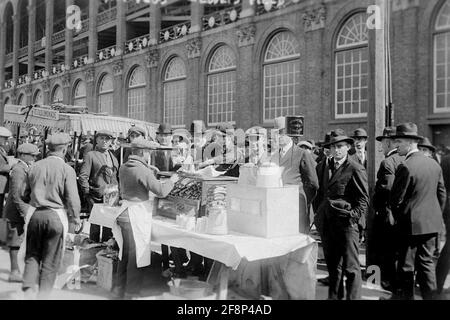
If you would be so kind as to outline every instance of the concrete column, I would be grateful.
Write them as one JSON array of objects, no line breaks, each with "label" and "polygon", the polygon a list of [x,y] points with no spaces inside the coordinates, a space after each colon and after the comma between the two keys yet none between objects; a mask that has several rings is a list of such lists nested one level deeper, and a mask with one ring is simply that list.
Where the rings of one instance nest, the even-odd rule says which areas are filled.
[{"label": "concrete column", "polygon": [[6,39],[6,23],[2,21],[1,23],[0,21],[0,48],[2,48],[0,51],[0,94],[4,88],[4,81],[5,77],[4,70],[5,59],[5,55]]},{"label": "concrete column", "polygon": [[[73,57],[73,30],[69,28],[65,27],[65,62],[66,70],[71,68],[72,67]],[[74,0],[65,0],[66,2],[66,8],[74,4]],[[97,1],[92,1],[89,3],[95,2]]]},{"label": "concrete column", "polygon": [[200,32],[202,29],[202,19],[204,12],[204,5],[196,1],[192,1],[190,6],[191,10],[191,24],[190,33]]},{"label": "concrete column", "polygon": [[52,38],[53,32],[54,10],[54,1],[56,0],[46,0],[46,25],[45,40],[46,38],[45,45],[45,65],[46,71],[50,73],[52,64]]},{"label": "concrete column", "polygon": [[255,15],[255,9],[256,1],[252,0],[242,0],[242,7],[240,15],[241,20],[242,18],[251,17]]},{"label": "concrete column", "polygon": [[150,45],[155,45],[158,43],[160,30],[161,30],[161,9],[160,4],[159,2],[155,4],[155,3],[151,2],[150,7],[150,28],[149,32],[150,36]]},{"label": "concrete column", "polygon": [[20,25],[19,16],[20,15],[16,14],[13,17],[13,22],[14,26],[13,37],[14,44],[13,45],[13,77],[12,77],[14,85],[15,86],[18,79],[19,73],[19,64],[18,59],[19,47],[20,29]]},{"label": "concrete column", "polygon": [[[97,23],[98,5],[99,1],[89,1],[89,59],[91,63],[94,63],[96,59],[97,50],[98,46]],[[123,1],[117,1],[119,2],[117,3],[121,2]],[[70,0],[65,0],[68,1],[72,1]]]},{"label": "concrete column", "polygon": [[116,22],[117,20],[116,31],[116,46],[118,51],[123,55],[126,38],[126,5],[125,1],[117,1],[117,17]]},{"label": "concrete column", "polygon": [[[123,60],[119,60],[114,63],[113,67],[114,79],[114,91],[113,96],[114,94],[113,107],[113,114],[119,116],[127,116],[127,106],[126,99],[127,101],[126,92],[126,87],[123,81],[124,76],[123,75]],[[121,3],[119,1],[117,4]]]},{"label": "concrete column", "polygon": [[[205,119],[206,111],[206,87],[199,82],[203,79],[200,61],[202,50],[202,42],[201,38],[195,38],[189,41],[186,45],[189,61],[187,65],[187,85],[186,89],[188,94],[187,96],[185,114],[185,122],[188,127],[192,121],[192,120]],[[207,121],[205,121],[206,125]]]},{"label": "concrete column", "polygon": [[33,75],[35,63],[34,54],[34,48],[36,33],[36,25],[35,27],[36,19],[36,0],[29,0],[28,13],[28,71],[27,73],[30,80],[33,79]]},{"label": "concrete column", "polygon": [[[378,30],[374,28],[369,31],[369,96],[368,121],[367,125],[369,138],[367,145],[368,157],[368,165],[367,170],[369,186],[369,195],[372,197],[376,180],[376,173],[384,156],[378,149],[375,137],[381,135],[386,123],[386,118],[385,114],[386,106],[386,59],[385,52],[386,48],[385,43],[386,32],[385,21],[385,11],[388,0],[376,0],[375,2],[381,9],[382,24],[384,27]],[[373,240],[373,221],[374,213],[370,207],[367,218],[367,239],[366,266],[373,265],[375,257],[372,249],[375,244]]]}]

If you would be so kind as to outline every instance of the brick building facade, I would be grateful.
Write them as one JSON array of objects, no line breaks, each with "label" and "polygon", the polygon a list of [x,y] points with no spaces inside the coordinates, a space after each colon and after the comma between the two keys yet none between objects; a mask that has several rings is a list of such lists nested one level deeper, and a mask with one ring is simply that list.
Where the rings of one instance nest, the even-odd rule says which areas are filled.
[{"label": "brick building facade", "polygon": [[[153,122],[169,121],[176,126],[188,126],[194,119],[203,119],[210,125],[222,121],[234,121],[237,127],[245,129],[254,125],[271,126],[275,116],[299,113],[305,115],[305,136],[319,141],[330,128],[342,127],[349,132],[358,127],[367,127],[367,83],[368,73],[367,8],[374,1],[360,0],[285,0],[280,7],[249,2],[245,0],[226,3],[206,4],[184,0],[163,2],[158,4],[132,1],[40,0],[0,0],[0,110],[7,104],[49,103],[56,101],[77,105],[87,105],[93,111],[133,117]],[[432,138],[435,144],[450,145],[450,0],[393,0],[390,35],[391,39],[393,100],[395,105],[395,122],[412,121],[418,123],[421,133]],[[73,30],[67,27],[66,10],[71,4],[81,8],[81,23]]]}]

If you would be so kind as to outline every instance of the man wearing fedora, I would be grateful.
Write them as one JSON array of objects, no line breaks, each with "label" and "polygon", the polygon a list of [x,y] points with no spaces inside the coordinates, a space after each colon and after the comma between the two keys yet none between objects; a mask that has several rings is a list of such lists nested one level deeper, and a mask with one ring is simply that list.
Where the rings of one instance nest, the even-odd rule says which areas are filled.
[{"label": "man wearing fedora", "polygon": [[[161,171],[174,171],[174,167],[173,160],[171,156],[171,150],[157,150],[152,153],[152,164]],[[157,142],[163,147],[172,147],[172,135],[173,133],[171,124],[167,123],[161,123],[158,129],[157,136]]]},{"label": "man wearing fedora", "polygon": [[373,234],[373,245],[375,264],[381,267],[381,283],[384,288],[388,290],[393,290],[396,271],[396,235],[395,222],[389,202],[389,198],[395,177],[395,173],[400,164],[404,161],[404,157],[399,155],[393,137],[396,132],[396,127],[386,127],[383,131],[383,135],[376,138],[380,145],[385,158],[381,163],[377,174],[377,178],[372,203],[375,213],[372,230]]},{"label": "man wearing fedora", "polygon": [[10,262],[11,266],[9,278],[9,282],[22,282],[22,277],[18,263],[18,252],[24,237],[24,228],[25,222],[24,217],[26,216],[28,205],[24,200],[25,183],[27,177],[27,173],[31,165],[35,162],[36,158],[40,153],[38,147],[33,144],[26,143],[19,146],[17,150],[18,156],[18,161],[13,167],[10,176],[10,183],[8,197],[5,206],[5,216],[8,222],[8,231],[7,244],[9,248]]},{"label": "man wearing fedora", "polygon": [[[97,132],[95,150],[88,152],[84,158],[84,161],[79,174],[79,184],[83,195],[88,205],[88,210],[91,211],[94,203],[103,203],[103,197],[105,188],[110,184],[118,185],[118,175],[119,165],[118,161],[110,149],[113,140],[113,136],[112,132],[105,130],[101,130]],[[90,227],[90,240],[97,242],[104,242],[109,240],[112,236],[112,232],[110,228],[103,227],[93,224]],[[100,240],[100,232],[102,229],[102,235]]]},{"label": "man wearing fedora", "polygon": [[414,299],[415,273],[421,290],[422,299],[431,299],[436,286],[436,280],[433,256],[437,234],[443,230],[443,214],[446,198],[446,194],[441,167],[438,163],[419,152],[418,145],[422,137],[418,135],[417,125],[409,122],[398,125],[396,129],[395,141],[397,145],[399,155],[406,157],[404,163],[400,164],[397,170],[391,193],[390,204],[396,221],[399,247],[398,276],[399,282],[397,295],[401,299]]},{"label": "man wearing fedora", "polygon": [[366,169],[367,169],[367,156],[366,147],[368,136],[366,130],[362,128],[359,128],[355,130],[353,135],[350,137],[354,139],[354,150],[351,150],[350,153],[352,158],[359,163]]},{"label": "man wearing fedora", "polygon": [[22,287],[26,299],[35,299],[37,284],[40,299],[48,298],[53,287],[62,261],[65,240],[69,227],[69,222],[74,223],[76,228],[80,228],[80,201],[76,184],[76,174],[73,168],[64,162],[64,158],[71,140],[69,134],[55,133],[46,140],[49,150],[48,156],[31,167],[27,176],[24,195],[24,199],[30,199],[25,220],[26,240],[24,241],[25,249],[25,267]]},{"label": "man wearing fedora", "polygon": [[433,145],[431,143],[429,139],[425,137],[422,139],[421,139],[418,145],[418,147],[419,151],[423,153],[426,156],[434,160],[439,163],[439,162],[436,156],[436,152],[437,148]]},{"label": "man wearing fedora", "polygon": [[330,148],[333,159],[324,159],[328,164],[321,164],[317,166],[329,168],[318,172],[321,194],[319,194],[321,201],[315,213],[315,224],[321,236],[325,258],[329,274],[329,299],[339,299],[343,297],[343,277],[345,276],[346,299],[352,300],[360,298],[362,282],[361,277],[361,270],[359,260],[359,224],[361,219],[366,213],[368,205],[368,188],[367,173],[361,165],[347,155],[354,140],[346,136],[338,135],[330,138],[330,142],[324,146]]},{"label": "man wearing fedora", "polygon": [[308,209],[314,198],[319,187],[319,183],[315,169],[316,164],[311,155],[311,154],[294,144],[292,137],[286,133],[286,120],[283,128],[281,118],[276,118],[275,124],[279,132],[279,149],[271,157],[271,162],[275,163],[284,168],[282,175],[282,181],[284,185],[299,185],[299,198],[300,218],[299,224],[301,233],[308,234],[310,230],[309,212]]}]

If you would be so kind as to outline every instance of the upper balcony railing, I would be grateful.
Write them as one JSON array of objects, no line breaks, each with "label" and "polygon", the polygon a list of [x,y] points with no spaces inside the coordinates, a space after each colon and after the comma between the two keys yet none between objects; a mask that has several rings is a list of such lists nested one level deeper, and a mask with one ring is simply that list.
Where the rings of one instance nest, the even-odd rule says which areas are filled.
[{"label": "upper balcony railing", "polygon": [[48,72],[44,69],[42,69],[35,71],[33,74],[33,79],[31,80],[37,80],[42,79],[47,76],[48,76]]},{"label": "upper balcony railing", "polygon": [[26,46],[21,48],[20,48],[18,52],[18,58],[21,58],[28,55],[28,46]]},{"label": "upper balcony railing", "polygon": [[125,54],[137,51],[142,49],[148,46],[149,44],[149,34],[142,36],[129,40],[125,43]]},{"label": "upper balcony railing", "polygon": [[259,15],[275,11],[300,2],[302,0],[276,0],[278,1],[266,0],[268,1],[263,0],[262,3],[257,3],[256,11],[256,15]]},{"label": "upper balcony railing", "polygon": [[23,85],[27,83],[29,79],[28,80],[28,75],[26,74],[24,75],[22,75],[18,77],[17,82],[16,84],[20,86],[21,85]]},{"label": "upper balcony railing", "polygon": [[117,9],[118,8],[114,7],[110,9],[102,12],[97,16],[97,25],[100,26],[101,26],[107,23],[115,20],[117,16]]},{"label": "upper balcony railing", "polygon": [[108,60],[116,56],[117,52],[116,46],[114,45],[97,51],[97,54],[96,61],[103,61]]},{"label": "upper balcony railing", "polygon": [[76,69],[84,66],[84,65],[88,64],[89,60],[88,59],[88,55],[85,55],[78,57],[73,60],[72,64],[72,68]]},{"label": "upper balcony railing", "polygon": [[189,32],[191,26],[191,22],[190,21],[186,21],[186,22],[175,25],[168,28],[162,29],[160,32],[160,42],[162,43],[180,38],[186,36]]},{"label": "upper balcony railing", "polygon": [[58,43],[63,42],[65,39],[65,30],[63,30],[53,34],[52,37],[52,45],[54,45]]},{"label": "upper balcony railing", "polygon": [[222,26],[228,24],[232,23],[238,20],[241,9],[241,5],[236,5],[236,6],[225,9],[202,17],[203,30],[207,30]]},{"label": "upper balcony railing", "polygon": [[130,14],[140,10],[144,8],[149,7],[149,1],[145,2],[142,0],[134,0],[136,1],[131,1],[127,2],[127,14]]},{"label": "upper balcony railing", "polygon": [[4,88],[7,89],[12,88],[14,83],[13,80],[9,79],[10,80],[5,80],[4,84]]},{"label": "upper balcony railing", "polygon": [[62,72],[66,71],[66,67],[65,67],[64,63],[59,64],[53,65],[52,64],[51,70],[51,74],[54,75],[61,73],[64,73]]}]

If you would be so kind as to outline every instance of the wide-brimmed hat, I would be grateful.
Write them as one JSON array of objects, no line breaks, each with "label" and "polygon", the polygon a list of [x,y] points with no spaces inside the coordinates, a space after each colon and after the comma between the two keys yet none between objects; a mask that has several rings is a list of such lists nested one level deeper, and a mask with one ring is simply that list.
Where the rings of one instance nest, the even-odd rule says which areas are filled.
[{"label": "wide-brimmed hat", "polygon": [[425,137],[419,142],[418,147],[424,147],[430,149],[433,153],[436,152],[437,148],[433,145],[431,143],[429,139]]},{"label": "wide-brimmed hat", "polygon": [[382,136],[375,137],[377,141],[382,141],[384,139],[391,139],[395,136],[396,132],[396,128],[394,127],[386,127],[383,131],[383,132]]},{"label": "wide-brimmed hat", "polygon": [[10,130],[5,127],[0,127],[0,137],[4,137],[8,138],[12,136],[12,134]]},{"label": "wide-brimmed hat", "polygon": [[355,141],[351,138],[347,136],[333,136],[330,138],[330,142],[323,145],[325,147],[326,147],[342,142],[348,142],[346,143],[353,144],[354,142]]},{"label": "wide-brimmed hat", "polygon": [[340,128],[338,128],[326,133],[324,140],[325,141],[320,141],[316,144],[320,147],[323,147],[330,142],[331,137],[344,136],[346,136],[346,134],[344,130]]},{"label": "wide-brimmed hat", "polygon": [[309,142],[307,141],[300,141],[298,144],[299,147],[306,147],[311,150],[312,150],[314,146]]},{"label": "wide-brimmed hat", "polygon": [[108,138],[112,139],[114,138],[114,134],[111,131],[107,130],[99,130],[98,132],[97,130],[96,137],[103,136],[110,137]]},{"label": "wide-brimmed hat", "polygon": [[157,134],[172,134],[172,127],[170,123],[163,123],[159,126]]},{"label": "wide-brimmed hat", "polygon": [[52,146],[63,145],[67,145],[71,143],[71,138],[69,134],[65,133],[55,133],[50,136],[49,136],[45,142],[47,145]]},{"label": "wide-brimmed hat", "polygon": [[144,139],[146,138],[140,137],[136,139],[130,144],[130,147],[133,149],[154,149],[160,146],[158,143],[151,141]]},{"label": "wide-brimmed hat", "polygon": [[23,143],[25,144],[21,144],[17,149],[17,153],[20,154],[22,154],[35,155],[35,156],[40,154],[40,152],[37,146],[33,144],[27,143]]},{"label": "wide-brimmed hat", "polygon": [[396,139],[399,138],[407,138],[412,139],[421,140],[425,137],[418,135],[418,130],[417,125],[411,122],[407,122],[409,123],[405,123],[399,124],[396,128],[396,133],[392,138]]},{"label": "wide-brimmed hat", "polygon": [[357,128],[359,129],[356,129],[351,137],[352,138],[354,139],[359,138],[368,138],[368,136],[366,130],[362,128]]},{"label": "wide-brimmed hat", "polygon": [[146,131],[142,127],[136,126],[132,126],[128,131],[128,136],[129,136],[133,133],[137,133],[143,136],[144,138],[146,135]]}]

